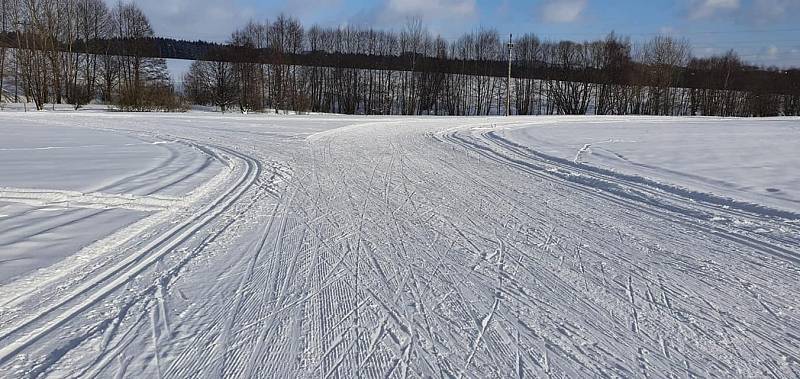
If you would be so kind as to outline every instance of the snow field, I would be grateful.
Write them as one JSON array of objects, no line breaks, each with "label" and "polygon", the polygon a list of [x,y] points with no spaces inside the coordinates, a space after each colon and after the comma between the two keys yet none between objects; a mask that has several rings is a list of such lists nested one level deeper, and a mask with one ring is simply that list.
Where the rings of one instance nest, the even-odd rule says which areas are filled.
[{"label": "snow field", "polygon": [[[3,122],[57,124],[87,133],[109,133],[100,139],[131,138],[175,143],[144,146],[149,149],[177,148],[176,166],[156,164],[147,155],[124,164],[157,169],[135,185],[164,192],[138,193],[132,185],[119,192],[85,192],[52,183],[31,196],[21,189],[39,186],[0,175],[8,205],[35,208],[56,198],[127,212],[147,205],[150,215],[44,268],[0,285],[0,373],[9,376],[82,377],[291,377],[539,377],[798,376],[800,221],[793,199],[798,190],[793,179],[761,168],[793,165],[791,131],[796,120],[741,120],[610,118],[472,118],[221,115],[191,113],[183,115],[82,113],[65,117],[44,113],[30,116],[0,114]],[[217,170],[161,188],[204,159]],[[610,153],[591,141],[642,141],[607,148],[629,160],[596,158]],[[717,141],[714,159],[704,153],[710,143],[689,144],[681,137],[692,133],[697,141]],[[722,127],[762,139],[719,135]],[[16,212],[0,222],[29,223]],[[734,166],[739,156],[752,160],[752,168]],[[784,134],[772,141],[758,126]],[[781,192],[759,191],[751,188],[779,188]],[[75,153],[73,162],[92,158]]]}]

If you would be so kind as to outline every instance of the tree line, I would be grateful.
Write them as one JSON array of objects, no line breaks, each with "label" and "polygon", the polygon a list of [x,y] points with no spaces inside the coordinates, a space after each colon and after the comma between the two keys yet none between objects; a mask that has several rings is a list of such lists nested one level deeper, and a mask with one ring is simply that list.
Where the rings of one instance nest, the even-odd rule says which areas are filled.
[{"label": "tree line", "polygon": [[428,32],[419,21],[411,21],[399,33],[356,27],[327,28],[316,26],[306,29],[295,19],[281,15],[274,22],[250,23],[232,35],[227,46],[216,50],[194,63],[184,79],[186,94],[194,103],[214,105],[224,109],[235,107],[242,111],[272,109],[358,114],[451,115],[485,115],[505,113],[507,92],[511,97],[511,114],[603,114],[758,116],[800,115],[800,69],[783,70],[750,66],[733,52],[706,58],[692,57],[688,40],[661,35],[638,45],[612,33],[602,40],[582,42],[562,41],[543,41],[531,34],[513,39],[513,81],[506,80],[507,47],[497,30],[482,29],[449,41]]},{"label": "tree line", "polygon": [[[305,27],[296,19],[282,15],[273,21],[251,22],[233,33],[224,45],[156,38],[146,16],[135,5],[121,3],[109,10],[101,0],[1,0],[4,43],[0,46],[0,85],[5,77],[13,77],[15,101],[21,93],[41,107],[46,103],[84,104],[93,100],[115,104],[128,110],[175,109],[185,102],[244,112],[272,110],[358,114],[451,115],[479,115],[504,114],[509,101],[511,114],[603,114],[767,116],[800,114],[800,70],[756,67],[745,62],[733,52],[705,58],[692,57],[689,41],[661,35],[637,44],[612,33],[602,40],[579,42],[542,40],[530,33],[513,39],[512,81],[505,79],[508,49],[497,30],[479,29],[450,41],[430,33],[420,21],[409,21],[399,32],[357,27]],[[176,92],[165,67],[164,57],[196,59],[183,79],[182,98]]]},{"label": "tree line", "polygon": [[[154,31],[145,13],[134,4],[119,3],[110,9],[103,0],[0,0],[0,26],[2,30],[0,48],[0,100],[33,102],[40,111],[47,104],[73,104],[76,109],[92,101],[113,104],[124,110],[177,110],[180,101],[177,97],[164,59],[149,57],[144,53],[149,46],[145,39],[154,37]],[[123,51],[110,51],[114,39],[132,41],[125,44]],[[91,52],[78,48],[99,41],[99,48]]]}]

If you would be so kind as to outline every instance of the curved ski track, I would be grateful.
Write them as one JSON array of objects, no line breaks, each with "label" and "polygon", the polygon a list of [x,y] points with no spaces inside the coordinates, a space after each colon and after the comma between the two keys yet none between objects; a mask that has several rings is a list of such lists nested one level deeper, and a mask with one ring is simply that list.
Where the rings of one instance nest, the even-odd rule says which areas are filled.
[{"label": "curved ski track", "polygon": [[[88,264],[68,279],[4,301],[0,317],[0,375],[18,377],[404,377],[796,377],[800,375],[800,227],[797,214],[739,202],[551,157],[503,137],[498,119],[389,118],[366,121],[330,119],[342,126],[303,138],[286,137],[286,129],[234,130],[173,125],[163,139],[184,141],[226,165],[230,174],[203,200],[123,244],[107,259]],[[141,175],[157,177],[150,169]]]}]

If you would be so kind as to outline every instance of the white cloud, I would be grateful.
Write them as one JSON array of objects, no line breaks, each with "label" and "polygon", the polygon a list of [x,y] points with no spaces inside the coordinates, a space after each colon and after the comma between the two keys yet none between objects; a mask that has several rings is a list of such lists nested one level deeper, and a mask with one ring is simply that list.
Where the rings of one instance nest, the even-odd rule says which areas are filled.
[{"label": "white cloud", "polygon": [[689,15],[690,19],[700,19],[712,17],[722,13],[727,13],[735,11],[739,9],[741,4],[739,0],[694,0],[690,6]]},{"label": "white cloud", "polygon": [[728,20],[734,20],[739,23],[765,25],[778,22],[784,22],[796,16],[800,10],[800,0],[685,0],[687,4],[687,18],[695,21],[713,18],[724,18]]},{"label": "white cloud", "polygon": [[566,23],[573,22],[579,19],[583,13],[587,5],[587,0],[548,0],[540,7],[541,17],[544,21],[554,23]]},{"label": "white cloud", "polygon": [[422,19],[437,18],[447,18],[470,17],[476,15],[476,4],[475,0],[389,0],[386,5],[385,11],[390,14],[397,16],[414,17],[418,17]]},{"label": "white cloud", "polygon": [[379,5],[369,10],[363,10],[350,19],[351,24],[364,24],[389,29],[401,27],[410,19],[419,19],[433,34],[447,34],[462,30],[476,21],[479,17],[476,0],[385,0]]},{"label": "white cloud", "polygon": [[268,14],[276,14],[282,12],[290,16],[297,17],[305,23],[310,22],[315,22],[319,19],[325,19],[332,16],[335,18],[348,10],[343,5],[343,0],[304,0],[300,1],[294,0],[283,0],[282,3],[278,3],[274,5],[262,5],[262,9],[266,10]]},{"label": "white cloud", "polygon": [[768,57],[773,59],[778,55],[780,51],[778,47],[774,45],[772,45],[767,48],[766,53]]},{"label": "white cloud", "polygon": [[800,9],[800,0],[754,0],[752,5],[751,16],[756,23],[764,23],[776,21],[779,21],[797,14]]},{"label": "white cloud", "polygon": [[[132,1],[140,7],[148,17],[156,34],[160,36],[193,40],[200,39],[223,42],[228,39],[233,31],[245,25],[248,21],[256,16],[256,12],[239,1],[235,0],[138,0]],[[116,5],[117,0],[105,0],[111,9]]]}]

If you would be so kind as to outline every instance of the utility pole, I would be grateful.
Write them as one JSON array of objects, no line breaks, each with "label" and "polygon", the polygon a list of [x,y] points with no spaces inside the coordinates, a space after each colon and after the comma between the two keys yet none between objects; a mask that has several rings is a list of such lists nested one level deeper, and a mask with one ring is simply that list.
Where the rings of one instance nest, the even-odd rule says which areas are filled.
[{"label": "utility pole", "polygon": [[[30,54],[30,50],[28,44],[28,38],[27,23],[17,21],[16,25],[17,33],[17,47],[15,57],[15,65],[18,72],[19,70],[20,51],[23,50],[20,39],[20,29],[24,27],[26,28],[25,33],[25,52]],[[30,78],[30,74],[26,82],[26,87],[29,89],[25,92],[24,111],[26,112],[28,111],[27,106],[30,88],[28,81]],[[19,79],[17,71],[15,78],[15,103],[18,99],[18,81]],[[30,67],[32,61],[29,59],[26,64]]]},{"label": "utility pole", "polygon": [[511,103],[511,84],[512,62],[512,53],[514,45],[512,41],[513,41],[513,34],[509,34],[509,41],[507,45],[509,53],[508,64],[508,69],[506,101],[506,117],[511,115],[510,109]]}]

